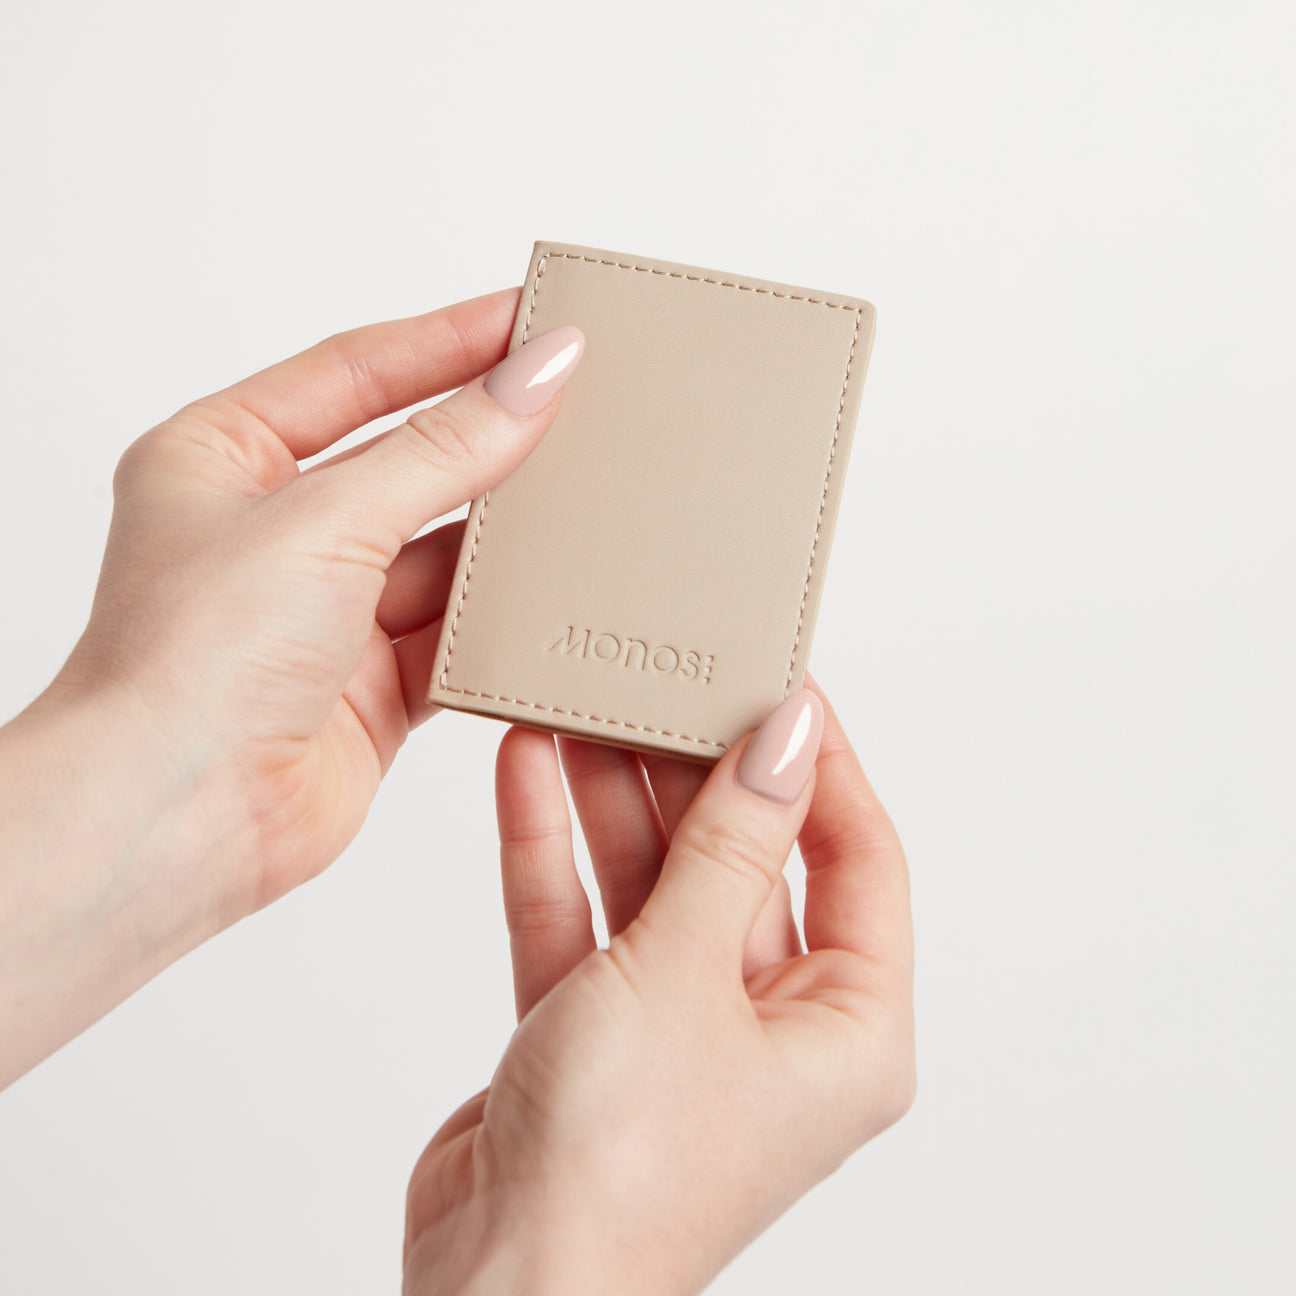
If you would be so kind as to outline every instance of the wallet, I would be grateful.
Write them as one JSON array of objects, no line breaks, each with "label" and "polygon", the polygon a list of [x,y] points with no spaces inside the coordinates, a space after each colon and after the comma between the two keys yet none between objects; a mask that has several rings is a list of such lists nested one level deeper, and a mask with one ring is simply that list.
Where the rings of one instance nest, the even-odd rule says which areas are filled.
[{"label": "wallet", "polygon": [[875,324],[875,309],[864,300],[649,258],[542,241],[534,246],[509,349],[562,324],[576,325],[586,336],[583,358],[564,386],[558,415],[540,443],[509,476],[472,502],[444,616],[427,697],[433,703],[558,733],[711,763],[803,683]]}]

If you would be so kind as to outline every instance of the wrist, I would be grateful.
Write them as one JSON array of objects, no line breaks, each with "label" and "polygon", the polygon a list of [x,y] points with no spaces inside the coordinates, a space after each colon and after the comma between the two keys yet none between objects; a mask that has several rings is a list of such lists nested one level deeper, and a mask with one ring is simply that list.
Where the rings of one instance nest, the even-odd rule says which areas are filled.
[{"label": "wrist", "polygon": [[409,1248],[405,1257],[402,1296],[481,1296],[505,1292],[518,1296],[546,1291],[538,1282],[538,1275],[528,1266],[518,1230],[485,1226],[471,1209],[425,1229]]},{"label": "wrist", "polygon": [[76,1034],[182,954],[233,921],[214,879],[211,863],[239,816],[228,813],[232,793],[200,751],[181,758],[128,685],[81,687],[61,677],[0,732],[0,1035],[5,1040],[0,1086],[17,1076]]},{"label": "wrist", "polygon": [[424,1226],[407,1251],[402,1296],[493,1296],[504,1291],[513,1296],[601,1296],[609,1291],[624,1296],[692,1296],[706,1285],[707,1279],[684,1275],[683,1239],[673,1238],[660,1247],[645,1247],[633,1230],[623,1231],[593,1208],[560,1191],[546,1194],[532,1208],[512,1194],[507,1202],[495,1194],[474,1195],[463,1208]]}]

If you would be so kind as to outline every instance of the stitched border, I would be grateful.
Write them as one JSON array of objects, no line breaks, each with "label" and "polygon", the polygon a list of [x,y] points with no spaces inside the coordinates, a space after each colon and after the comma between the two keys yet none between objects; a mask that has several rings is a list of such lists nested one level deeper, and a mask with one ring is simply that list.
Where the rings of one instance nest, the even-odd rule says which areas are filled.
[{"label": "stitched border", "polygon": [[855,322],[828,460],[803,591],[785,684],[785,698],[789,695],[813,570],[830,484],[830,480],[844,412],[844,406],[857,344],[862,312],[855,308]]},{"label": "stitched border", "polygon": [[727,748],[728,744],[708,739],[704,739],[646,726],[592,715],[511,697],[507,697],[471,690],[447,687],[445,691],[491,700],[503,701],[526,706],[552,713],[566,715],[595,722],[689,741],[719,748]]},{"label": "stitched border", "polygon": [[[547,252],[539,260],[521,336],[522,344],[527,341],[536,300],[548,259],[567,259],[717,286],[854,312],[855,321],[829,454],[785,684],[784,697],[789,695],[828,494],[863,312],[858,307],[835,301],[779,291],[754,285],[566,252]],[[554,714],[566,715],[597,723],[670,737],[722,749],[730,745],[715,740],[680,734],[619,720],[595,716],[521,699],[448,686],[448,675],[458,620],[465,601],[490,496],[486,490],[479,512],[460,594],[451,622],[445,663],[438,682],[443,691],[530,707]]]}]

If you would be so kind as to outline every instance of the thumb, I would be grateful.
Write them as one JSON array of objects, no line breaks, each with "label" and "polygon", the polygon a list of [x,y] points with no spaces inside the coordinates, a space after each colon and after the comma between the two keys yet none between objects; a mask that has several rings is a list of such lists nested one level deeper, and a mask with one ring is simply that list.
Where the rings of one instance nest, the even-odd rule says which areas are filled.
[{"label": "thumb", "polygon": [[355,524],[347,533],[362,533],[376,521],[397,532],[400,544],[410,539],[427,523],[469,501],[504,479],[532,450],[552,423],[559,407],[554,399],[579,362],[586,342],[580,329],[566,324],[526,341],[483,377],[476,378],[439,403],[412,413],[405,422],[368,443],[304,473],[291,486],[313,494],[326,516]]},{"label": "thumb", "polygon": [[719,761],[679,822],[654,890],[640,913],[649,940],[680,946],[689,961],[718,962],[740,972],[748,936],[785,865],[812,799],[814,765],[825,720],[822,703],[814,692],[804,688],[779,704],[756,731],[731,747]]}]

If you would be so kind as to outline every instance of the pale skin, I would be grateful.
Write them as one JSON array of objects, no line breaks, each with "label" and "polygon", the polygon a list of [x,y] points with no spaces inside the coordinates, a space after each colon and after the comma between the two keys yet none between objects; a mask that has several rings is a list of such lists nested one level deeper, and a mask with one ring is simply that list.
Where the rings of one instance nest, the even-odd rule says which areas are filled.
[{"label": "pale skin", "polygon": [[[377,787],[409,733],[436,710],[422,702],[463,523],[417,532],[504,478],[546,433],[562,396],[531,416],[507,412],[483,390],[482,376],[503,357],[519,291],[511,289],[423,315],[344,333],[181,410],[127,448],[114,477],[114,512],[88,628],[49,687],[0,731],[0,1087],[21,1075],[190,949],[322,871],[357,834]],[[913,1099],[912,944],[905,854],[826,696],[808,676],[825,709],[818,759],[793,804],[771,801],[734,780],[748,734],[714,768],[513,726],[504,731],[494,773],[501,861],[520,1025],[489,1087],[448,1120],[414,1167],[407,1206],[405,1292],[696,1292],[794,1200],[905,1111]],[[611,944],[597,950],[587,898],[576,875],[564,777],[594,864]],[[460,388],[351,451],[299,468],[349,431]],[[782,870],[796,841],[807,869],[803,951]]]}]

